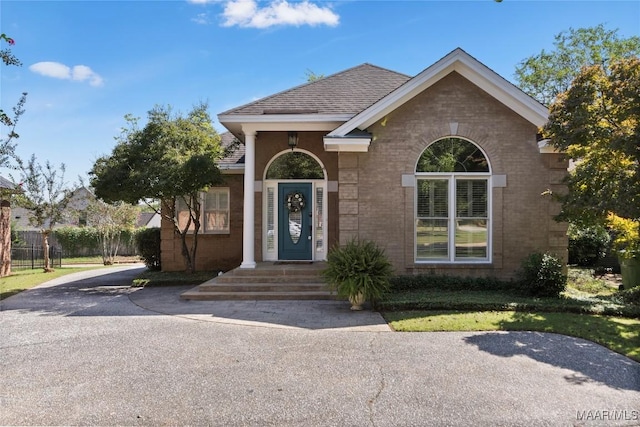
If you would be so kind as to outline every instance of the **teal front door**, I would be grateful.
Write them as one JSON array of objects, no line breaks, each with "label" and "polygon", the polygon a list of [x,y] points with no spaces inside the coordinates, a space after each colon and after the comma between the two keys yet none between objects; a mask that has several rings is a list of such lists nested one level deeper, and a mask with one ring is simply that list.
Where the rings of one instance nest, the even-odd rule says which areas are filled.
[{"label": "teal front door", "polygon": [[312,212],[312,183],[279,183],[278,188],[278,200],[279,204],[278,215],[278,259],[283,260],[312,260]]}]

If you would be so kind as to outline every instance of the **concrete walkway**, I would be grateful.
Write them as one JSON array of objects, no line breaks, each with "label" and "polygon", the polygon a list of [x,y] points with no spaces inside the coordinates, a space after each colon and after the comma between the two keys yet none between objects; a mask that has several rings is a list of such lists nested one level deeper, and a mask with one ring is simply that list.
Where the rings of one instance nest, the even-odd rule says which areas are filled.
[{"label": "concrete walkway", "polygon": [[[522,332],[504,333],[390,333],[373,313],[350,313],[347,305],[307,305],[251,304],[243,305],[212,302],[179,302],[177,288],[131,289],[127,284],[140,271],[130,267],[116,267],[96,273],[85,273],[39,287],[0,302],[0,425],[85,425],[340,426],[471,426],[640,425],[640,364],[590,342],[560,335]],[[326,323],[308,320],[332,315],[362,317],[360,322]]]},{"label": "concrete walkway", "polygon": [[391,332],[390,328],[379,313],[369,310],[355,312],[350,310],[350,304],[346,301],[323,300],[279,301],[250,300],[246,301],[190,301],[180,300],[180,294],[190,288],[178,286],[149,288],[131,293],[130,298],[136,305],[154,312],[197,320],[230,324],[285,329],[308,329],[317,330],[324,329],[367,332]]}]

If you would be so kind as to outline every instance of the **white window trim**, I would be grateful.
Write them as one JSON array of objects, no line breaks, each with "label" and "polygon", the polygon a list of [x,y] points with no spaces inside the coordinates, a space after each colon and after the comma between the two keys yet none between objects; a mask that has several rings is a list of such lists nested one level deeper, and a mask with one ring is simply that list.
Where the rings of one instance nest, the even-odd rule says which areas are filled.
[{"label": "white window trim", "polygon": [[[200,228],[197,234],[204,235],[226,235],[230,234],[231,210],[231,193],[229,187],[211,187],[208,191],[225,191],[227,194],[228,205],[227,209],[228,215],[228,219],[227,228],[224,230],[214,230],[206,231],[204,222],[205,220],[205,196],[207,192],[199,192],[200,206]],[[189,230],[188,233],[193,235],[193,230]],[[176,215],[179,215],[180,211],[176,210]]]},{"label": "white window trim", "polygon": [[[468,264],[492,264],[492,256],[493,220],[492,204],[493,187],[490,172],[474,173],[440,173],[416,172],[414,184],[414,221],[413,240],[414,260],[415,264],[453,264],[457,265]],[[464,179],[469,180],[478,179],[487,181],[487,217],[488,225],[487,248],[487,259],[472,258],[456,259],[455,254],[455,232],[456,204],[455,183],[457,179]],[[439,258],[429,259],[418,259],[417,248],[417,230],[418,208],[418,179],[446,179],[448,183],[448,259]]]}]

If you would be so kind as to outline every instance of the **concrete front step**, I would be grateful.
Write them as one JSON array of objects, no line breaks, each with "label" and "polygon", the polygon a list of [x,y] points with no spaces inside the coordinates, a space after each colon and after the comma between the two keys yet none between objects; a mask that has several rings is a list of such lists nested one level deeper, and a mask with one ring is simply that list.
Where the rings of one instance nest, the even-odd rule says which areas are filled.
[{"label": "concrete front step", "polygon": [[282,278],[296,276],[306,276],[321,277],[322,270],[326,267],[326,263],[320,262],[312,264],[271,264],[260,264],[256,269],[247,269],[237,268],[226,273],[222,277],[237,277],[264,276],[273,276]]},{"label": "concrete front step", "polygon": [[302,274],[285,276],[273,275],[253,275],[245,276],[226,273],[215,278],[216,283],[227,283],[231,284],[236,283],[324,283],[322,278],[317,275]]},{"label": "concrete front step", "polygon": [[258,282],[236,283],[223,283],[210,281],[202,284],[198,287],[200,292],[287,292],[310,291],[327,291],[327,286],[323,283],[293,283],[271,282]]},{"label": "concrete front step", "polygon": [[306,291],[284,292],[211,292],[201,291],[194,289],[181,294],[180,298],[186,300],[206,301],[227,300],[323,300],[336,299],[335,295],[328,291]]},{"label": "concrete front step", "polygon": [[321,271],[327,264],[319,262],[317,263],[259,263],[255,269],[245,269],[237,268],[200,285],[193,289],[181,295],[181,299],[192,300],[284,300],[307,299],[334,299],[334,294],[328,290],[326,285],[321,276]]}]

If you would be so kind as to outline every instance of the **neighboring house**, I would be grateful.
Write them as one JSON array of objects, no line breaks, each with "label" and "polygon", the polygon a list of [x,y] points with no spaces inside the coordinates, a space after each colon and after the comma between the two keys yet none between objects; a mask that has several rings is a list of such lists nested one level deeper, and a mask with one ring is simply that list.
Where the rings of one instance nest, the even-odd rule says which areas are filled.
[{"label": "neighboring house", "polygon": [[[523,258],[536,251],[551,251],[566,259],[566,225],[552,220],[560,205],[545,193],[564,191],[562,180],[567,170],[567,161],[537,137],[540,128],[546,123],[549,110],[462,50],[458,48],[414,77],[364,64],[221,113],[217,118],[231,133],[223,135],[227,144],[235,136],[244,144],[221,164],[227,182],[203,195],[203,227],[199,241],[197,269],[254,268],[257,262],[299,260],[324,261],[331,246],[355,238],[373,240],[385,249],[398,274],[436,273],[507,278],[515,276]],[[178,239],[166,221],[162,229],[162,264],[164,270],[180,270],[184,268]]]},{"label": "neighboring house", "polygon": [[[54,225],[54,229],[57,228],[72,226],[88,226],[86,210],[89,204],[95,197],[91,191],[85,187],[80,187],[72,192],[69,201],[65,210],[64,219]],[[30,210],[17,206],[13,208],[12,218],[17,229],[23,231],[41,231],[30,223]]]},{"label": "neighboring house", "polygon": [[159,228],[161,225],[161,216],[156,212],[141,212],[138,217],[136,224],[136,228],[144,227],[149,228]]}]

